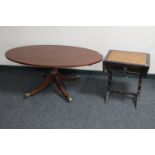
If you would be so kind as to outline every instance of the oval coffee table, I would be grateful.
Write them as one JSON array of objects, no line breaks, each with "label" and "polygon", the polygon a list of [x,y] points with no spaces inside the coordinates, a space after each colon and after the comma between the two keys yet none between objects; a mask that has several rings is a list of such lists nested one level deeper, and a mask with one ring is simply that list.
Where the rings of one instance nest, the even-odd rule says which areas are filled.
[{"label": "oval coffee table", "polygon": [[25,97],[31,96],[36,94],[42,91],[43,90],[52,83],[55,82],[57,86],[60,91],[68,101],[72,101],[72,98],[69,94],[65,88],[64,83],[64,81],[74,80],[79,78],[79,76],[70,76],[62,75],[58,70],[59,68],[68,67],[77,67],[91,65],[99,62],[103,59],[101,54],[100,54],[95,51],[89,49],[76,47],[69,46],[51,45],[37,45],[33,46],[28,46],[15,48],[10,50],[5,53],[6,58],[12,61],[22,64],[40,67],[45,68],[49,68],[50,70],[49,74],[44,82],[34,89],[28,93],[25,94]]}]

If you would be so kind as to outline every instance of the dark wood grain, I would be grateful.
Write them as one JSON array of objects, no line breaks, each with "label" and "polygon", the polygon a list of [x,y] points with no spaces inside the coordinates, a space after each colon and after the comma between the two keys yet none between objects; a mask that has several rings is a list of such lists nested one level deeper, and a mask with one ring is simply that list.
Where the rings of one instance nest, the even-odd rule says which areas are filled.
[{"label": "dark wood grain", "polygon": [[32,46],[20,47],[12,49],[6,52],[6,58],[12,61],[19,63],[28,65],[52,68],[71,67],[75,67],[91,65],[96,63],[102,61],[102,55],[95,51],[89,49],[77,47],[68,46],[52,45],[35,45],[37,46]]},{"label": "dark wood grain", "polygon": [[46,80],[41,84],[40,85],[24,95],[26,97],[35,95],[39,93],[47,87],[54,82],[57,86],[59,90],[68,101],[71,101],[72,99],[64,85],[64,81],[67,81],[79,79],[79,76],[65,76],[61,74],[58,70],[59,68],[64,67],[77,67],[91,65],[96,63],[102,61],[102,55],[95,51],[89,49],[77,47],[68,46],[52,45],[35,45],[37,46],[32,46],[20,47],[12,49],[6,52],[6,58],[12,61],[23,64],[28,65],[41,67],[46,68],[50,68],[50,72]]}]

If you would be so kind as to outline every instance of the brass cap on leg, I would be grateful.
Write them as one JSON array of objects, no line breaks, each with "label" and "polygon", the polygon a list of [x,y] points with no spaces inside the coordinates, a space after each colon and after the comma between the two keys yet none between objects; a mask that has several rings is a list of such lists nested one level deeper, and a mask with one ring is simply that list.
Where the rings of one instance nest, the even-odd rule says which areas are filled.
[{"label": "brass cap on leg", "polygon": [[72,101],[72,97],[70,96],[67,97],[67,98],[70,103]]},{"label": "brass cap on leg", "polygon": [[24,96],[24,98],[26,98],[32,95],[30,94],[32,93],[26,93]]}]

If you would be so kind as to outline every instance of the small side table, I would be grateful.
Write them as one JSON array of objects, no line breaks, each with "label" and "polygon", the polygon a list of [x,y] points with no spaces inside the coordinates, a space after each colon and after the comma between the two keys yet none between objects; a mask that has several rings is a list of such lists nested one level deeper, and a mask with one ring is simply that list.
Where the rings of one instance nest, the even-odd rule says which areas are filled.
[{"label": "small side table", "polygon": [[[137,107],[137,103],[138,97],[140,93],[142,85],[142,78],[146,76],[148,72],[150,64],[150,55],[146,53],[132,52],[124,51],[113,50],[109,51],[103,62],[103,70],[108,72],[108,85],[105,102],[107,102],[107,101],[109,98],[110,93],[118,93],[132,95],[134,96],[134,104],[136,109]],[[137,92],[135,93],[126,92],[116,91],[111,90],[112,79],[112,75],[113,71],[125,73],[130,74],[136,74],[139,76],[139,80]]]}]

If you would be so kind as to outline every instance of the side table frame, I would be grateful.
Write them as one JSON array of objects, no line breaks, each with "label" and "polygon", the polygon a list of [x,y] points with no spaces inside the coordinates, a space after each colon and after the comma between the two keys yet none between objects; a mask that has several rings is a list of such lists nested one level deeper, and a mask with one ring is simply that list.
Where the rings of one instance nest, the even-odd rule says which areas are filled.
[{"label": "side table frame", "polygon": [[113,76],[112,71],[109,70],[107,71],[108,75],[108,85],[106,95],[105,102],[106,104],[109,98],[111,92],[112,93],[116,93],[130,95],[134,96],[134,103],[136,110],[137,108],[137,104],[138,98],[141,92],[142,84],[142,78],[145,76],[142,74],[139,75],[139,79],[137,91],[138,92],[134,93],[119,91],[111,90],[112,80],[112,74]]},{"label": "side table frame", "polygon": [[[108,100],[111,92],[112,93],[117,93],[131,95],[134,97],[134,102],[135,108],[137,108],[138,100],[139,94],[140,96],[142,85],[142,79],[147,76],[148,70],[149,70],[150,62],[150,55],[148,53],[144,53],[146,54],[146,64],[142,65],[143,64],[133,64],[121,62],[109,61],[108,58],[111,53],[114,50],[110,50],[105,58],[103,62],[103,71],[106,71],[108,74],[108,83],[106,95],[105,100],[105,104]],[[137,75],[139,76],[138,87],[136,93],[127,92],[111,90],[112,81],[113,77],[113,71],[117,72],[121,72],[127,74],[132,74]]]}]

